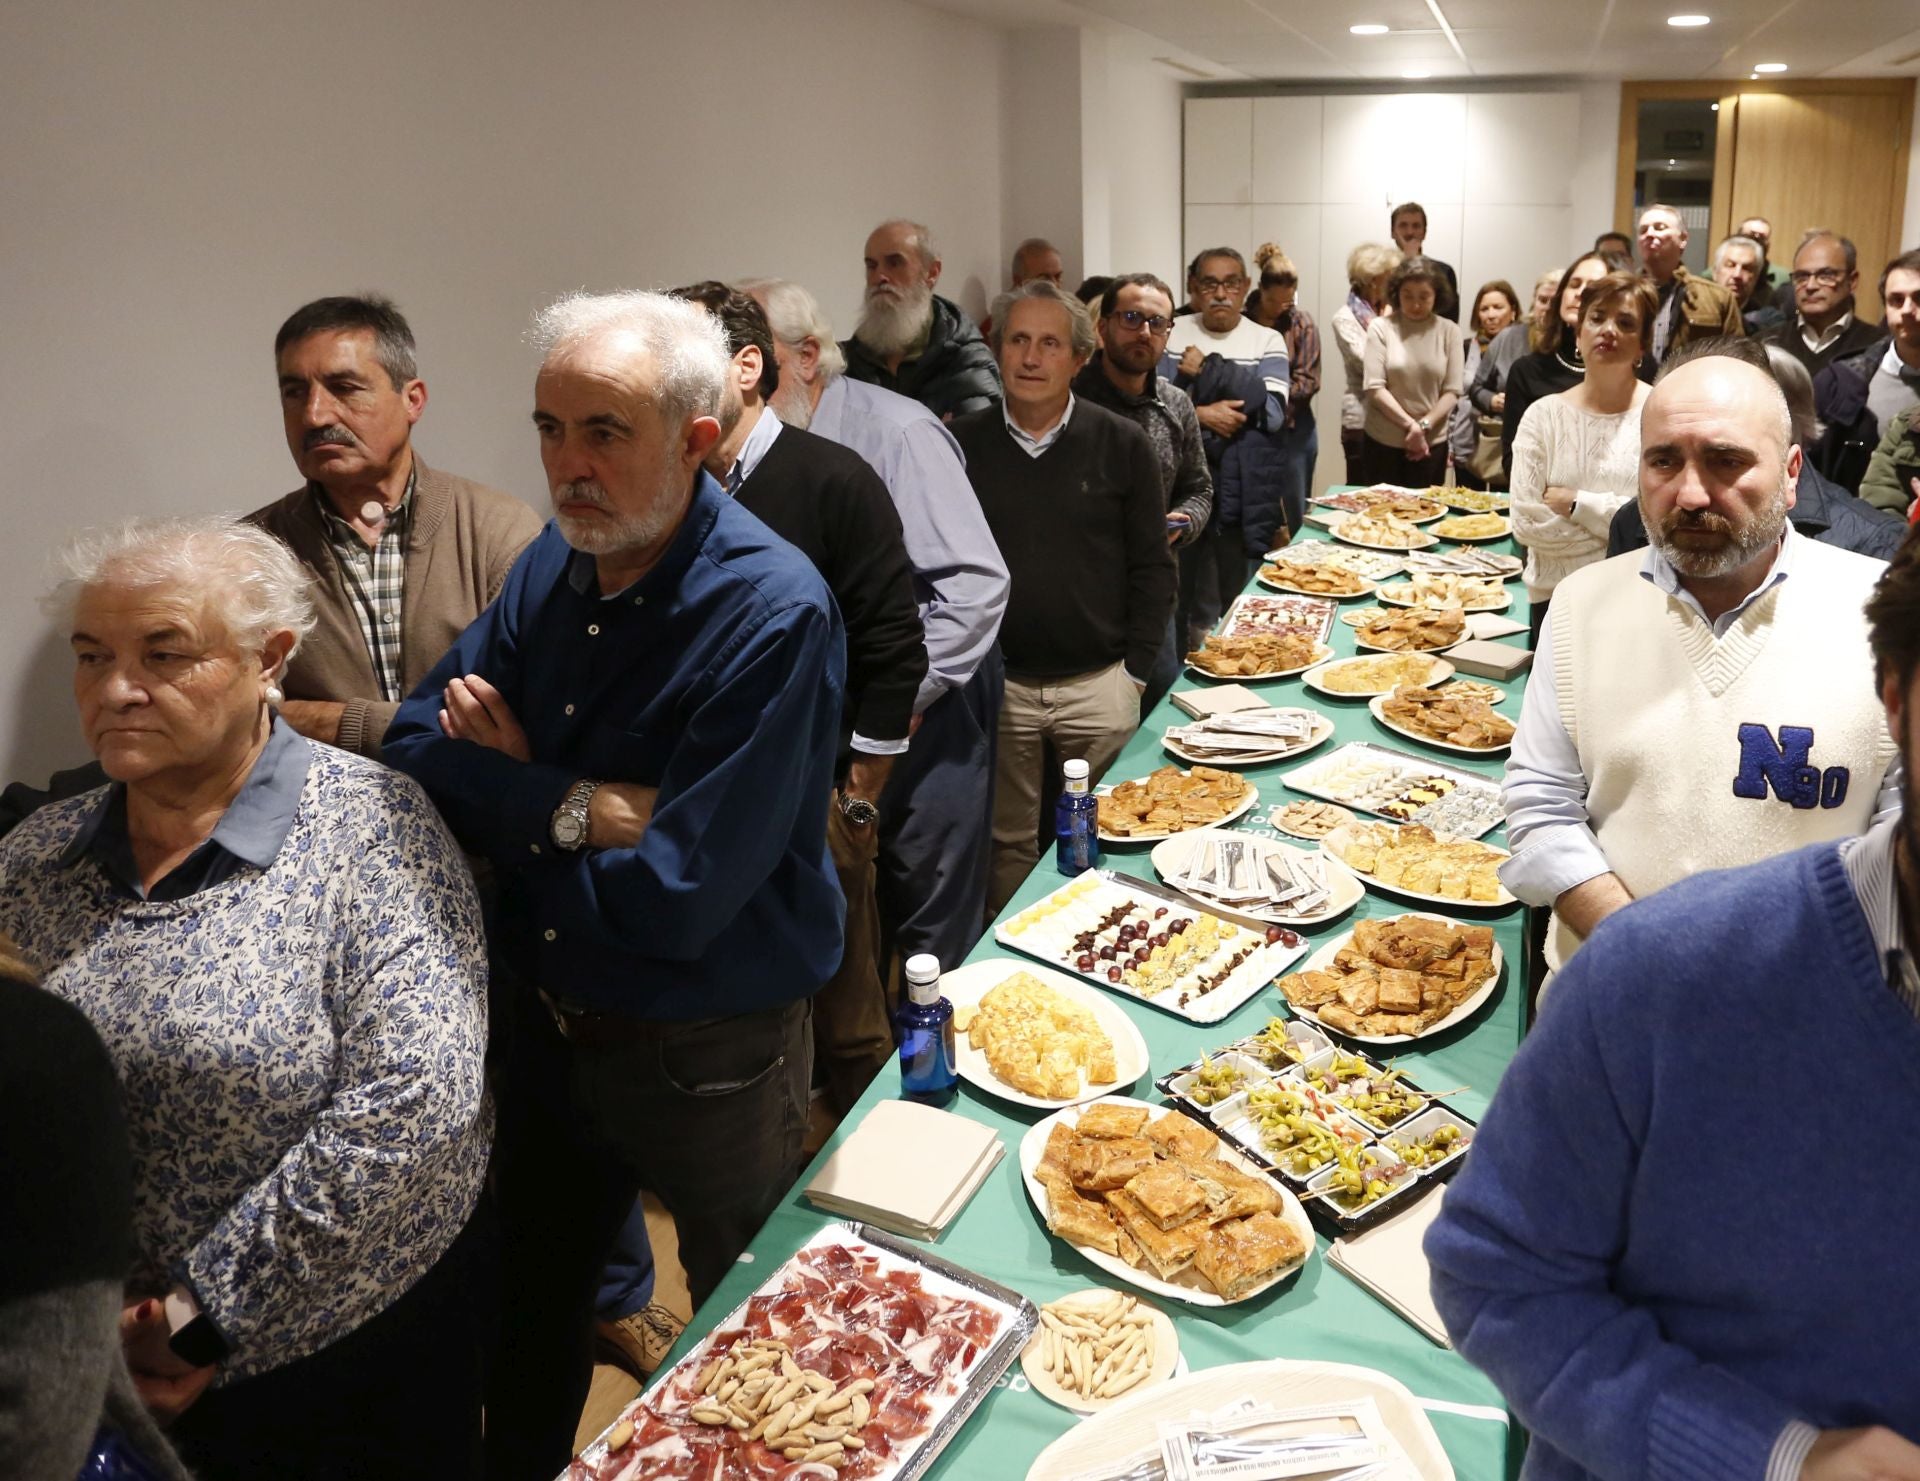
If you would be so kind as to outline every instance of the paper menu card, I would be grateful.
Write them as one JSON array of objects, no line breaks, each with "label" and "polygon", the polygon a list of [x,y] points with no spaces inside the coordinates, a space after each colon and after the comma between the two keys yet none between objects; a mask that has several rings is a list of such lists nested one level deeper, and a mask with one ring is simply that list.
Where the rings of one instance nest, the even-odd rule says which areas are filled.
[{"label": "paper menu card", "polygon": [[1335,1240],[1327,1255],[1327,1262],[1337,1267],[1440,1346],[1451,1349],[1451,1344],[1430,1293],[1430,1271],[1422,1246],[1427,1231],[1441,1210],[1446,1187],[1442,1186],[1403,1213],[1365,1231]]},{"label": "paper menu card", "polygon": [[943,1110],[906,1100],[888,1099],[874,1105],[828,1159],[804,1190],[809,1201],[826,1213],[858,1219],[911,1238],[934,1239],[966,1203],[1005,1152],[1002,1142],[991,1128]]}]

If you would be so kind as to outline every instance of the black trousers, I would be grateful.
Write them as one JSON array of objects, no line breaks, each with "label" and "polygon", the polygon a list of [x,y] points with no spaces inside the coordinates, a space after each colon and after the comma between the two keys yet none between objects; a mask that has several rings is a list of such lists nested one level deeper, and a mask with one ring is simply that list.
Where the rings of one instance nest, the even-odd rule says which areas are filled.
[{"label": "black trousers", "polygon": [[1439,446],[1424,460],[1413,460],[1401,448],[1382,443],[1370,437],[1363,437],[1360,464],[1360,481],[1370,484],[1385,483],[1417,489],[1438,486],[1444,478],[1448,451],[1443,436]]},{"label": "black trousers", "polygon": [[1188,650],[1199,648],[1206,633],[1217,624],[1226,609],[1242,592],[1257,567],[1257,559],[1245,552],[1243,531],[1237,526],[1226,527],[1210,524],[1196,539],[1176,550],[1179,572],[1176,627]]},{"label": "black trousers", "polygon": [[564,1469],[591,1380],[594,1305],[601,1272],[618,1231],[642,1188],[655,1193],[674,1217],[694,1307],[706,1300],[792,1183],[800,1164],[810,1080],[809,1000],[728,1018],[631,1025],[632,1036],[596,1044],[562,1037],[536,995],[521,991],[512,1068],[500,1098],[500,1127],[494,1162],[501,1232],[500,1342],[487,1384],[486,1475],[494,1481],[545,1481]]},{"label": "black trousers", "polygon": [[198,1481],[415,1481],[417,1477],[477,1478],[481,1472],[482,1356],[487,1347],[496,1234],[489,1195],[484,1195],[478,1210],[442,1259],[391,1306],[350,1334],[309,1357],[205,1393],[175,1424],[168,1435]]},{"label": "black trousers", "polygon": [[931,952],[947,970],[959,965],[981,936],[988,886],[996,736],[1004,689],[1004,662],[996,644],[985,656],[968,683],[936,700],[926,711],[906,753],[897,759],[879,801],[879,849],[875,864],[875,895],[881,930],[881,975],[884,982],[892,958]]}]

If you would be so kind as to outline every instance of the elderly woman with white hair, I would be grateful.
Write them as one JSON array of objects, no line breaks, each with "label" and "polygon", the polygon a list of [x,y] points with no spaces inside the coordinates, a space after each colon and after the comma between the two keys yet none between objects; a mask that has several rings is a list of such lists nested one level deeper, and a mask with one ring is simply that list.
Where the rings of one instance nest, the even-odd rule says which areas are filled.
[{"label": "elderly woman with white hair", "polygon": [[135,1266],[121,1328],[137,1387],[200,1477],[472,1473],[479,1435],[478,1337],[463,1287],[483,1240],[476,1215],[489,1155],[493,1112],[484,1085],[486,965],[478,906],[465,862],[419,786],[373,762],[304,739],[274,713],[280,676],[313,620],[303,570],[272,536],[232,519],[135,521],[73,540],[50,604],[71,639],[79,719],[110,785],[40,810],[0,842],[0,923],[52,992],[82,1010],[105,1043],[123,1086],[133,1150]]},{"label": "elderly woman with white hair", "polygon": [[1352,249],[1346,261],[1350,290],[1344,302],[1329,320],[1345,373],[1341,404],[1341,440],[1346,462],[1346,478],[1349,483],[1362,482],[1359,467],[1366,416],[1366,403],[1363,389],[1365,341],[1371,321],[1386,308],[1387,281],[1403,259],[1395,247],[1377,243],[1364,243]]}]

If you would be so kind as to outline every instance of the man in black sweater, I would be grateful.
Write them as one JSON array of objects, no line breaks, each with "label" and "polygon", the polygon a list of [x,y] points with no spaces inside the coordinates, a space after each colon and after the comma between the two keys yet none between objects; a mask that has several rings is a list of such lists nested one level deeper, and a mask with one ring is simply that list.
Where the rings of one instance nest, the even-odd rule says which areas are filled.
[{"label": "man in black sweater", "polygon": [[829,819],[829,841],[847,903],[846,944],[841,967],[814,1000],[814,1036],[832,1103],[843,1116],[894,1051],[880,968],[874,879],[879,797],[895,757],[908,749],[914,699],[928,668],[924,640],[899,516],[880,476],[853,450],[780,422],[766,406],[779,381],[771,331],[760,304],[746,293],[709,280],[676,293],[709,309],[725,329],[734,370],[727,401],[738,414],[707,459],[707,468],[743,506],[808,556],[827,583],[846,623],[847,686],[840,775]]},{"label": "man in black sweater", "polygon": [[1140,723],[1140,697],[1162,643],[1174,599],[1174,567],[1165,536],[1166,507],[1156,455],[1144,431],[1126,419],[1073,396],[1070,385],[1095,348],[1095,330],[1083,304],[1041,279],[999,297],[993,308],[994,339],[1005,391],[1005,404],[958,419],[951,428],[966,455],[968,474],[1008,568],[1011,592],[1000,634],[1008,674],[998,731],[989,914],[998,913],[1035,863],[1048,746],[1062,759],[1084,759],[1097,779]]}]

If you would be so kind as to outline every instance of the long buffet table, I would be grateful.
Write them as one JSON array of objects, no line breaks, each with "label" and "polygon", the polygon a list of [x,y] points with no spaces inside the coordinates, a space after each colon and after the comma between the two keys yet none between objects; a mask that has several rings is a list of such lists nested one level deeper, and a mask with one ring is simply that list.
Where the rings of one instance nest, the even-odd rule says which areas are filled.
[{"label": "long buffet table", "polygon": [[[1323,1259],[1330,1239],[1322,1232],[1315,1255],[1297,1276],[1239,1305],[1205,1309],[1149,1296],[1174,1319],[1184,1358],[1192,1369],[1277,1357],[1334,1361],[1379,1369],[1397,1378],[1422,1400],[1461,1481],[1513,1474],[1521,1450],[1515,1429],[1493,1384],[1455,1353],[1441,1348]],[[1117,1283],[1048,1231],[1022,1186],[1017,1151],[1020,1138],[1045,1112],[1012,1104],[963,1081],[951,1110],[995,1128],[1007,1154],[934,1247],[947,1257],[1042,1304],[1087,1286]],[[1495,996],[1464,1026],[1424,1040],[1396,1058],[1419,1084],[1469,1087],[1448,1102],[1477,1119],[1520,1041],[1526,1024],[1525,954],[1520,906],[1498,912],[1474,908],[1461,917],[1492,924],[1507,961]],[[1018,1481],[1041,1450],[1077,1420],[1031,1390],[1016,1364],[941,1455],[929,1476]],[[692,1323],[669,1361],[682,1355],[827,1221],[800,1193],[819,1165],[873,1104],[899,1094],[897,1066],[881,1073]],[[1269,807],[1296,799],[1279,776],[1349,741],[1366,740],[1498,777],[1505,754],[1483,760],[1429,750],[1378,725],[1362,699],[1334,699],[1308,689],[1296,678],[1251,685],[1274,703],[1310,706],[1335,719],[1335,736],[1304,758],[1241,769],[1260,788],[1260,805],[1234,826],[1261,829]],[[1158,1103],[1152,1078],[1261,1027],[1284,1008],[1279,992],[1270,988],[1217,1024],[1200,1026],[1131,998],[1116,997],[1146,1038],[1152,1067],[1135,1085],[1116,1090]],[[1112,782],[1139,777],[1174,759],[1161,748],[1163,731],[1188,719],[1165,700],[1151,712],[1106,776]],[[1368,892],[1353,911],[1305,932],[1311,946],[1351,929],[1356,918],[1435,908]],[[1050,850],[1002,914],[1008,918],[1061,884]],[[1153,880],[1149,845],[1106,846],[1105,866]],[[987,933],[967,960],[1020,957]],[[1499,711],[1517,720],[1525,677],[1501,682],[1508,695]],[[1342,658],[1356,652],[1352,627],[1336,621],[1330,643]],[[1527,619],[1524,588],[1516,580],[1509,617]],[[1175,692],[1210,683],[1185,670]],[[1514,554],[1510,540],[1480,547]],[[1301,539],[1325,539],[1325,533],[1309,525]],[[1486,841],[1502,844],[1505,829],[1495,829]],[[1503,640],[1524,648],[1525,633]]]}]

